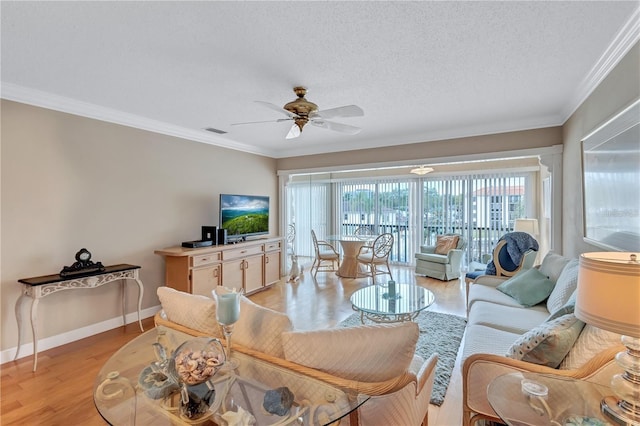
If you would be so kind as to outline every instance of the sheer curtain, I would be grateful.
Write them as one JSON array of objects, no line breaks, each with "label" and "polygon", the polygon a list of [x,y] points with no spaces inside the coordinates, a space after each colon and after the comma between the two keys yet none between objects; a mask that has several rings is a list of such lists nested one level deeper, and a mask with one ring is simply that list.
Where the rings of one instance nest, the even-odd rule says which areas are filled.
[{"label": "sheer curtain", "polygon": [[332,232],[331,223],[331,187],[328,181],[314,181],[310,179],[303,182],[295,182],[287,184],[287,205],[288,223],[294,225],[296,229],[296,235],[294,243],[294,253],[300,256],[314,256],[313,244],[310,231],[314,230],[319,239],[323,239]]}]

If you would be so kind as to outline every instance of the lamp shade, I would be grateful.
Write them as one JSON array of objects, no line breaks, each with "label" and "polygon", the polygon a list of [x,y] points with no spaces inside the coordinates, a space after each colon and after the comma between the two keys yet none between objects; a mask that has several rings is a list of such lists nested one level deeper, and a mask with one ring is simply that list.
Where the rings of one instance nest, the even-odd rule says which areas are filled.
[{"label": "lamp shade", "polygon": [[515,219],[514,224],[514,231],[526,232],[532,235],[536,235],[539,233],[538,220],[533,218],[518,218],[520,219]]},{"label": "lamp shade", "polygon": [[577,295],[575,311],[575,316],[586,323],[605,330],[631,337],[640,338],[640,265],[635,254],[620,252],[596,252],[581,254],[578,274]]}]

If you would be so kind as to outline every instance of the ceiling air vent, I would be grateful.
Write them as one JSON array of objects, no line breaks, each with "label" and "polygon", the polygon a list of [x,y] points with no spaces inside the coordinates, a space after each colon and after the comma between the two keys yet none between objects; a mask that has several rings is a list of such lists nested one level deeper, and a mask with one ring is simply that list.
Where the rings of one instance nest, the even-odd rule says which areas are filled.
[{"label": "ceiling air vent", "polygon": [[224,134],[228,133],[228,132],[221,130],[210,127],[206,127],[208,128],[204,128],[204,130],[218,134]]}]

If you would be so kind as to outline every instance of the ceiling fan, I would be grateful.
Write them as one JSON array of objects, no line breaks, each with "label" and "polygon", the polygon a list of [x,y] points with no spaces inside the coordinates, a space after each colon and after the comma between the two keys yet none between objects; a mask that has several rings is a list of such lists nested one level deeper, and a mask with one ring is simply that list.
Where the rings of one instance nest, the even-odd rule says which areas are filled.
[{"label": "ceiling fan", "polygon": [[362,129],[357,127],[326,120],[330,118],[341,117],[356,117],[364,115],[363,109],[355,105],[350,105],[334,108],[319,111],[317,105],[305,99],[307,88],[299,86],[293,89],[298,98],[281,107],[271,103],[263,101],[254,101],[257,103],[286,115],[288,117],[274,120],[238,123],[230,124],[233,125],[239,125],[275,122],[293,121],[293,125],[286,136],[286,139],[292,139],[298,137],[301,133],[304,126],[309,123],[315,126],[339,132],[353,135],[359,133]]}]

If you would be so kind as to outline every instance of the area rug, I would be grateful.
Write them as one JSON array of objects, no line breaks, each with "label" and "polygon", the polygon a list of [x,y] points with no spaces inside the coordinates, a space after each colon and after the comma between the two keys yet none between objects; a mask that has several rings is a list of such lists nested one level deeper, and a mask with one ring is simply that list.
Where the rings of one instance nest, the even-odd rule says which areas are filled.
[{"label": "area rug", "polygon": [[[457,354],[467,321],[459,316],[428,311],[423,311],[415,320],[421,330],[416,347],[416,354],[426,359],[436,351],[438,355],[434,384],[430,402],[435,405],[440,406],[443,402],[450,380]],[[355,313],[337,325],[340,327],[349,327],[361,325],[360,313]],[[365,324],[375,324],[369,320],[365,319]]]}]

